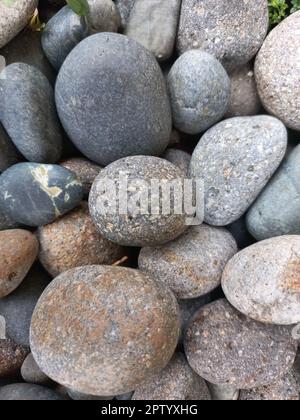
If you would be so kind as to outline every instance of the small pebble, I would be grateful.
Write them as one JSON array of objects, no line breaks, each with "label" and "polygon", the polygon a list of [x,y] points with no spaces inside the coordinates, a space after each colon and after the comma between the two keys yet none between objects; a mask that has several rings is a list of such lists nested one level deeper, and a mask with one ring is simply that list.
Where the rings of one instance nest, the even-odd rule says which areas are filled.
[{"label": "small pebble", "polygon": [[164,159],[167,160],[172,163],[176,166],[181,169],[185,177],[189,176],[188,175],[189,167],[191,159],[191,155],[183,150],[170,148],[169,149],[168,148],[163,156]]},{"label": "small pebble", "polygon": [[90,32],[94,33],[97,32],[117,32],[121,24],[121,19],[120,14],[117,7],[112,0],[87,0],[89,7],[89,13],[87,17]]},{"label": "small pebble", "polygon": [[73,400],[78,401],[94,401],[107,400],[111,400],[115,397],[111,396],[109,396],[105,397],[89,395],[75,391],[71,389],[67,389],[67,393],[69,397]]},{"label": "small pebble", "polygon": [[7,134],[0,122],[0,174],[10,167],[18,162],[20,158],[17,150]]},{"label": "small pebble", "polygon": [[24,381],[28,383],[31,383],[39,385],[47,385],[50,381],[50,380],[40,369],[36,363],[32,355],[32,353],[29,353],[23,363],[21,367],[21,375]]},{"label": "small pebble", "polygon": [[186,333],[185,342],[185,350],[190,366],[203,378],[214,384],[233,387],[237,389],[250,389],[271,384],[287,373],[292,367],[296,356],[297,346],[291,335],[289,328],[262,324],[245,317],[233,308],[226,300],[222,299],[214,302],[199,310],[192,319]]},{"label": "small pebble", "polygon": [[66,400],[63,397],[51,389],[37,385],[20,383],[21,384],[13,384],[5,386],[0,388],[0,401],[43,401],[50,400],[54,401],[55,400]]},{"label": "small pebble", "polygon": [[120,400],[120,401],[124,400],[125,401],[132,400],[132,399],[134,392],[129,392],[131,393],[127,393],[119,395],[115,397],[117,399],[115,400]]},{"label": "small pebble", "polygon": [[23,362],[28,352],[25,348],[14,343],[11,339],[8,338],[4,339],[0,339],[0,379],[6,378],[10,378],[18,375]]},{"label": "small pebble", "polygon": [[212,400],[217,401],[237,401],[239,398],[239,390],[229,386],[219,385],[208,383],[208,387],[212,396]]}]

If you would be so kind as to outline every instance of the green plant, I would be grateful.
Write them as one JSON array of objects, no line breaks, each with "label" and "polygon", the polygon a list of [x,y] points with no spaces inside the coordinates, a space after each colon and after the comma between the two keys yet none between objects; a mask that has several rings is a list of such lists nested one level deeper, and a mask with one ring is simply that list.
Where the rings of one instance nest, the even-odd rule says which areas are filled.
[{"label": "green plant", "polygon": [[87,0],[66,0],[70,8],[77,14],[81,16],[87,16],[89,12],[89,6]]},{"label": "green plant", "polygon": [[269,0],[269,13],[270,21],[271,25],[275,25],[279,23],[286,17],[287,11],[289,7],[286,1],[284,0]]},{"label": "green plant", "polygon": [[291,2],[292,4],[291,13],[293,13],[300,10],[300,0],[292,0]]}]

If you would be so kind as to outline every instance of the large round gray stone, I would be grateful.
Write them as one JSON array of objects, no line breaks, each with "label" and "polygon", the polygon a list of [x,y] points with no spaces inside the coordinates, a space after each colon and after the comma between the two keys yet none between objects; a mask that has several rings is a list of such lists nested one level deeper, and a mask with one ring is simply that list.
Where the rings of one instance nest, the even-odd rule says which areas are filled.
[{"label": "large round gray stone", "polygon": [[201,139],[193,154],[190,167],[190,175],[194,178],[201,178],[204,182],[205,206],[205,221],[212,225],[225,226],[239,219],[254,201],[276,170],[284,157],[287,145],[287,131],[284,125],[274,117],[268,116],[256,116],[254,117],[238,117],[226,120],[216,125],[206,132]]},{"label": "large round gray stone", "polygon": [[56,85],[56,102],[61,121],[70,138],[82,153],[92,160],[104,166],[118,159],[131,155],[161,155],[169,143],[171,132],[171,112],[164,79],[158,64],[153,55],[136,42],[122,35],[110,33],[100,33],[87,38],[74,48],[65,61],[59,73]]},{"label": "large round gray stone", "polygon": [[225,70],[218,60],[211,55],[203,51],[197,50],[193,50],[185,53],[177,60],[171,69],[168,76],[168,87],[170,95],[174,124],[176,128],[183,132],[190,134],[196,134],[202,132],[220,120],[226,112],[229,104],[230,94],[230,80]]}]

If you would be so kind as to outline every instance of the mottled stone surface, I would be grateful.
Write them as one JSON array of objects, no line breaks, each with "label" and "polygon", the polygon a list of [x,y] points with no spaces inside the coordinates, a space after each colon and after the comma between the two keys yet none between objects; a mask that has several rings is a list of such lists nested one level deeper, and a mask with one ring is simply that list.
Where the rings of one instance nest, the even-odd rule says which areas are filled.
[{"label": "mottled stone surface", "polygon": [[201,139],[193,154],[190,167],[191,177],[203,179],[204,183],[205,203],[205,221],[209,224],[220,226],[225,226],[239,219],[254,201],[276,170],[284,157],[287,145],[287,131],[283,124],[274,117],[266,116],[257,116],[253,117],[238,117],[226,120],[216,125],[206,132]]},{"label": "mottled stone surface", "polygon": [[208,387],[212,396],[212,400],[219,401],[235,401],[239,399],[239,390],[229,386],[219,385],[208,383]]},{"label": "mottled stone surface", "polygon": [[9,137],[0,122],[0,173],[4,171],[19,161],[20,158],[17,150],[11,141]]},{"label": "mottled stone surface", "polygon": [[224,293],[233,306],[246,315],[258,321],[274,324],[285,325],[296,324],[300,322],[300,285],[299,281],[300,259],[300,236],[284,236],[273,238],[257,243],[235,255],[227,265],[224,271],[222,279],[222,285]]},{"label": "mottled stone surface", "polygon": [[51,378],[63,385],[82,393],[101,396],[122,394],[133,390],[147,379],[156,374],[167,365],[176,347],[180,326],[177,302],[172,293],[161,284],[136,270],[115,267],[91,266],[69,270],[53,280],[40,299],[32,318],[31,331],[31,349],[34,357],[41,369]]},{"label": "mottled stone surface", "polygon": [[175,62],[170,71],[167,79],[171,102],[174,125],[179,130],[188,134],[197,134],[206,130],[221,119],[226,112],[229,104],[230,94],[230,80],[224,68],[216,58],[206,52],[199,50],[193,50],[185,53]]},{"label": "mottled stone surface", "polygon": [[246,65],[230,73],[231,90],[231,94],[229,106],[226,116],[229,118],[230,117],[259,115],[262,109],[261,102],[258,93],[254,73],[253,65],[249,63]]},{"label": "mottled stone surface", "polygon": [[62,396],[51,389],[37,385],[19,383],[21,384],[13,384],[5,386],[0,388],[0,401],[38,401],[42,400],[43,401],[50,400],[54,401],[55,400],[66,400]]},{"label": "mottled stone surface", "polygon": [[71,158],[64,160],[61,164],[62,166],[71,171],[75,174],[78,179],[82,182],[84,190],[84,195],[87,197],[89,194],[92,185],[95,179],[103,168],[96,164],[86,159],[82,158],[78,158]]},{"label": "mottled stone surface", "polygon": [[24,63],[15,63],[6,67],[2,72],[0,78],[0,119],[9,136],[18,149],[28,161],[52,163],[58,161],[60,157],[62,149],[62,138],[60,125],[57,116],[55,108],[53,91],[49,81],[37,68]]},{"label": "mottled stone surface", "polygon": [[87,23],[84,17],[82,17],[75,13],[69,6],[66,6],[61,9],[48,21],[43,31],[41,40],[43,49],[45,54],[52,65],[58,72],[65,59],[75,46],[88,35],[88,30]]},{"label": "mottled stone surface", "polygon": [[87,17],[90,32],[118,32],[118,29],[121,24],[121,18],[118,9],[112,0],[88,0],[89,8],[90,11]]},{"label": "mottled stone surface", "polygon": [[114,0],[115,3],[119,11],[121,19],[121,28],[124,30],[126,28],[129,17],[132,9],[134,5],[136,0]]},{"label": "mottled stone surface", "polygon": [[235,241],[230,233],[226,230],[222,228],[217,228],[205,225],[202,225],[189,228],[185,233],[175,240],[162,246],[154,248],[147,247],[142,249],[139,258],[139,266],[140,270],[147,273],[153,277],[168,285],[178,299],[188,299],[202,296],[212,291],[220,285],[223,271],[227,262],[237,253],[238,249]]},{"label": "mottled stone surface", "polygon": [[29,347],[29,330],[32,314],[35,306],[40,295],[51,279],[45,272],[45,271],[38,266],[34,266],[29,273],[18,289],[8,296],[4,298],[0,299],[0,316],[4,316],[6,323],[6,329],[7,335],[17,343],[26,347]]},{"label": "mottled stone surface", "polygon": [[[92,187],[89,199],[89,206],[91,215],[103,236],[112,241],[125,246],[154,246],[169,242],[177,237],[186,230],[185,215],[177,215],[171,202],[169,214],[162,214],[160,206],[163,194],[152,189],[150,180],[158,180],[168,182],[178,180],[182,187],[183,177],[181,170],[164,159],[144,156],[137,156],[122,159],[106,167],[97,177]],[[114,189],[122,191],[121,201],[117,195],[117,208],[122,205],[123,197],[127,198],[127,211],[116,212]],[[105,189],[103,183],[108,179],[113,184]],[[153,204],[149,213],[149,189]],[[127,177],[127,185],[121,185]]]},{"label": "mottled stone surface", "polygon": [[146,0],[136,0],[133,8],[131,12],[125,33],[127,36],[134,39],[140,43],[154,54],[158,60],[164,61],[170,58],[173,52],[176,36],[178,24],[181,5],[181,0]]},{"label": "mottled stone surface", "polygon": [[296,381],[292,373],[290,373],[281,378],[276,381],[270,385],[257,388],[250,390],[242,390],[240,394],[240,400],[243,401],[288,401],[290,400],[295,401],[299,400],[299,395],[297,387]]},{"label": "mottled stone surface", "polygon": [[25,358],[28,352],[25,348],[13,342],[11,339],[7,338],[8,339],[0,339],[0,379],[13,377],[19,374],[20,369]]},{"label": "mottled stone surface", "polygon": [[261,240],[281,235],[296,234],[300,234],[300,191],[298,186],[300,177],[300,146],[297,146],[289,155],[282,166],[270,181],[248,212],[247,217],[247,226],[250,232],[257,240]]},{"label": "mottled stone surface", "polygon": [[29,353],[23,363],[21,367],[21,375],[23,379],[25,382],[32,383],[40,385],[44,385],[49,384],[50,380],[40,369],[36,363],[31,353]]},{"label": "mottled stone surface", "polygon": [[187,363],[183,354],[176,353],[165,369],[155,376],[151,381],[147,382],[136,390],[133,396],[132,400],[142,400],[146,401],[153,400],[160,400],[164,401],[171,400],[210,400],[211,398],[208,388],[204,380],[194,373]]},{"label": "mottled stone surface", "polygon": [[183,150],[170,148],[166,150],[165,155],[164,153],[163,158],[174,164],[176,166],[180,168],[186,177],[188,176],[188,172],[191,159],[191,155]]},{"label": "mottled stone surface", "polygon": [[287,18],[279,25],[271,31],[263,45],[257,57],[255,65],[255,75],[259,94],[263,104],[267,111],[280,119],[290,128],[300,131],[300,77],[299,54],[300,30],[299,32],[300,18],[300,10]]},{"label": "mottled stone surface", "polygon": [[40,226],[50,223],[77,206],[81,201],[83,194],[83,188],[81,182],[77,179],[73,173],[59,165],[50,165],[30,163],[22,163],[13,166],[3,173],[0,178],[0,208],[13,220],[19,223],[30,226]]},{"label": "mottled stone surface", "polygon": [[250,389],[270,384],[287,373],[293,365],[296,355],[297,346],[290,333],[290,328],[262,324],[249,319],[234,309],[226,300],[222,299],[214,302],[199,310],[191,321],[185,337],[185,350],[190,365],[200,376],[214,384],[230,386],[240,389]]},{"label": "mottled stone surface", "polygon": [[54,277],[65,271],[76,267],[90,265],[110,265],[121,259],[124,254],[124,250],[119,246],[105,239],[98,231],[89,214],[87,203],[83,202],[78,208],[54,222],[48,225],[39,228],[37,236],[40,244],[39,260],[47,271]]},{"label": "mottled stone surface", "polygon": [[268,4],[267,0],[256,0],[254,8],[252,2],[248,0],[183,0],[182,5],[177,44],[179,53],[182,54],[187,50],[200,48],[216,56],[223,64],[227,69],[233,69],[244,65],[253,58],[261,46],[267,33],[269,24],[268,13]]},{"label": "mottled stone surface", "polygon": [[0,5],[0,49],[5,45],[21,31],[25,27],[33,13],[38,4],[38,0],[20,0],[12,2],[9,5],[2,1]]},{"label": "mottled stone surface", "polygon": [[19,286],[26,276],[38,255],[39,243],[33,234],[27,231],[18,229],[11,230],[0,231],[0,299],[10,294]]},{"label": "mottled stone surface", "polygon": [[65,61],[59,73],[56,85],[56,102],[59,115],[64,127],[70,138],[81,152],[90,159],[104,166],[116,160],[126,156],[142,154],[147,155],[161,155],[168,145],[171,133],[171,112],[164,79],[158,64],[152,54],[135,41],[119,34],[107,33],[100,33],[87,38],[74,48]]}]

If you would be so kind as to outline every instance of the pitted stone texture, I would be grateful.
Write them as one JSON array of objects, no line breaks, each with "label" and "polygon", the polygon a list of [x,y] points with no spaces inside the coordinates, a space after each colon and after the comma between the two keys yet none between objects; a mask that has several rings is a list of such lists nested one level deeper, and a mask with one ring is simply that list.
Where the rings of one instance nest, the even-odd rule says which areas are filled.
[{"label": "pitted stone texture", "polygon": [[177,301],[171,291],[158,282],[136,270],[114,267],[90,266],[69,270],[53,280],[40,299],[33,315],[31,326],[31,349],[34,357],[41,369],[53,380],[76,391],[87,394],[104,396],[121,394],[135,389],[166,366],[176,348],[179,332],[179,317]]},{"label": "pitted stone texture", "polygon": [[[145,156],[136,156],[122,159],[106,167],[97,177],[92,187],[89,199],[90,212],[102,235],[113,242],[126,246],[154,246],[166,243],[176,238],[186,230],[186,220],[185,215],[176,214],[175,204],[171,202],[169,214],[161,214],[162,193],[151,189],[151,180],[166,182],[178,181],[182,187],[183,175],[179,168],[163,159]],[[115,196],[113,188],[106,189],[103,184],[107,179],[112,183],[112,187],[116,187],[116,190],[121,190],[123,195],[128,199],[128,212],[119,214],[115,210]],[[149,214],[145,214],[149,209],[149,189],[151,197],[151,204],[154,203]],[[117,208],[122,204],[117,196]],[[137,195],[142,195],[139,201]],[[103,203],[106,211],[103,213]],[[121,185],[123,181],[126,181],[125,185]],[[155,206],[158,210],[155,215]],[[135,205],[138,200],[138,206]]]},{"label": "pitted stone texture", "polygon": [[238,249],[235,241],[230,233],[226,230],[222,228],[217,228],[205,225],[190,227],[185,233],[174,241],[162,246],[154,248],[142,248],[139,258],[139,267],[141,271],[145,272],[164,283],[171,289],[177,298],[182,299],[188,299],[202,296],[216,289],[221,283],[221,279],[223,271],[228,261],[237,253]]},{"label": "pitted stone texture", "polygon": [[22,63],[15,63],[8,66],[1,72],[0,79],[0,119],[9,136],[17,148],[27,160],[34,162],[47,163],[53,163],[59,160],[62,150],[62,136],[61,129],[56,112],[52,87],[47,78],[35,67]]},{"label": "pitted stone texture", "polygon": [[300,10],[287,18],[270,33],[264,43],[256,59],[255,66],[255,75],[259,94],[263,104],[267,111],[282,120],[286,126],[295,130],[300,131],[300,77],[299,54],[300,33],[299,29],[300,21]]},{"label": "pitted stone texture", "polygon": [[298,186],[300,177],[300,146],[297,146],[289,155],[282,166],[270,181],[248,212],[247,217],[247,226],[249,231],[257,240],[261,240],[283,235],[296,235],[300,234],[300,191]]},{"label": "pitted stone texture", "polygon": [[11,219],[21,224],[29,226],[41,226],[52,222],[69,211],[75,208],[81,201],[83,194],[83,188],[81,183],[72,172],[58,165],[50,165],[30,163],[21,163],[11,167],[2,174],[0,178],[0,207],[4,213],[8,215]]},{"label": "pitted stone texture", "polygon": [[54,401],[57,400],[66,400],[62,396],[51,389],[37,385],[20,383],[21,384],[13,384],[5,386],[0,388],[0,401],[43,401],[50,400]]},{"label": "pitted stone texture", "polygon": [[292,367],[296,356],[297,346],[291,335],[290,328],[263,324],[249,319],[234,309],[226,300],[222,299],[204,307],[197,312],[191,321],[185,337],[185,350],[190,365],[200,376],[214,384],[225,386],[231,386],[237,389],[250,389],[270,384],[287,373]]},{"label": "pitted stone texture", "polygon": [[226,68],[231,69],[243,66],[253,58],[261,46],[267,33],[269,25],[268,10],[268,4],[267,0],[256,0],[254,8],[252,0],[183,0],[178,34],[177,45],[179,53],[182,54],[188,50],[193,49],[201,49],[212,54],[221,61]]},{"label": "pitted stone texture", "polygon": [[23,362],[28,352],[25,348],[15,343],[9,338],[5,339],[0,339],[0,379],[6,378],[10,378],[18,375]]},{"label": "pitted stone texture", "polygon": [[177,129],[188,134],[197,134],[206,130],[214,124],[221,120],[228,108],[230,96],[230,80],[224,68],[216,58],[206,52],[199,50],[193,50],[187,52],[180,57],[171,68],[167,79],[171,102],[174,124]]},{"label": "pitted stone texture", "polygon": [[0,49],[5,45],[21,31],[25,27],[33,13],[38,4],[38,0],[17,0],[8,5],[7,5],[2,1],[0,5]]},{"label": "pitted stone texture", "polygon": [[239,219],[254,201],[277,169],[284,157],[287,146],[287,131],[285,127],[280,121],[272,116],[238,117],[223,121],[207,131],[201,139],[193,154],[190,167],[190,175],[194,178],[204,180],[205,206],[205,222],[212,225],[225,226]]},{"label": "pitted stone texture", "polygon": [[272,324],[285,325],[296,324],[300,322],[300,279],[299,275],[300,267],[300,236],[284,236],[273,238],[257,243],[235,255],[227,265],[224,271],[222,279],[222,284],[223,290],[227,298],[236,309],[253,319],[258,321]]},{"label": "pitted stone texture", "polygon": [[33,383],[39,385],[45,385],[52,381],[42,372],[36,363],[31,353],[30,352],[24,361],[21,368],[21,375],[24,381],[28,383]]},{"label": "pitted stone texture", "polygon": [[70,138],[76,146],[85,156],[103,166],[123,157],[140,154],[160,156],[165,150],[169,142],[171,133],[171,111],[164,78],[159,65],[152,54],[135,41],[119,34],[109,33],[100,33],[87,38],[74,48],[65,61],[59,73],[56,85],[56,102],[59,115],[63,125]]},{"label": "pitted stone texture", "polygon": [[37,236],[40,244],[39,260],[47,271],[54,277],[65,271],[76,267],[90,265],[110,265],[121,259],[124,254],[124,250],[119,246],[105,239],[98,231],[89,214],[87,203],[83,202],[79,207],[51,224],[39,228]]},{"label": "pitted stone texture", "polygon": [[193,371],[189,366],[183,354],[176,353],[165,369],[155,376],[151,381],[147,382],[136,390],[133,396],[132,400],[142,400],[146,401],[155,400],[160,400],[164,401],[171,400],[211,400],[210,392],[204,380],[197,375]]},{"label": "pitted stone texture", "polygon": [[18,229],[11,230],[0,231],[0,299],[10,294],[21,284],[37,257],[39,248],[38,242],[34,235],[30,232]]},{"label": "pitted stone texture", "polygon": [[19,154],[13,143],[11,141],[9,137],[0,122],[0,174],[10,167],[18,162],[20,158]]},{"label": "pitted stone texture", "polygon": [[163,156],[164,160],[165,159],[172,163],[176,166],[181,169],[185,177],[189,176],[188,175],[189,167],[191,159],[191,155],[188,153],[180,149],[168,148]]}]

